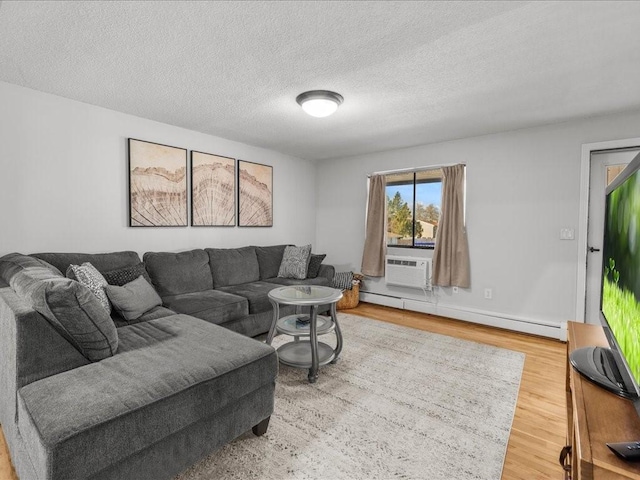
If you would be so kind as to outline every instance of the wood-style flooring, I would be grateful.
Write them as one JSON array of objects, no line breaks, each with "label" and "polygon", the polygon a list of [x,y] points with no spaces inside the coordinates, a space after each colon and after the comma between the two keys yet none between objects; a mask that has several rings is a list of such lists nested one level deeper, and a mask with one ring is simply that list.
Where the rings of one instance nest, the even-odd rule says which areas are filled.
[{"label": "wood-style flooring", "polygon": [[[565,394],[566,345],[559,341],[435,316],[363,303],[359,307],[344,312],[432,332],[522,352],[526,355],[523,374],[502,477],[503,480],[561,479],[563,473],[558,463],[559,452],[565,444],[566,421]],[[0,480],[18,480],[10,461],[4,437],[0,428]]]}]

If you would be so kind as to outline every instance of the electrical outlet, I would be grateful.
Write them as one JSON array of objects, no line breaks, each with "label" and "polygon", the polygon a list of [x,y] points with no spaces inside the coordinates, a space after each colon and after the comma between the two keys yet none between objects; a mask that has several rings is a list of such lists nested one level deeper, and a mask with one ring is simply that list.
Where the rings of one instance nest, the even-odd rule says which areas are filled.
[{"label": "electrical outlet", "polygon": [[457,286],[453,286],[452,288],[452,292],[453,294],[457,294],[459,291],[459,287]]},{"label": "electrical outlet", "polygon": [[484,293],[484,298],[487,299],[492,299],[492,289],[490,288],[485,288]]},{"label": "electrical outlet", "polygon": [[563,240],[574,240],[575,236],[574,229],[570,228],[562,228],[560,231],[560,239]]}]

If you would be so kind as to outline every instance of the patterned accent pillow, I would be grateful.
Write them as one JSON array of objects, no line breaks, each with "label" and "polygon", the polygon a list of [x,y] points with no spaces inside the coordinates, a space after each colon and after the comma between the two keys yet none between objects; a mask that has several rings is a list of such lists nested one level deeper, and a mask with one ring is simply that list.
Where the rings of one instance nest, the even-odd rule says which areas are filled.
[{"label": "patterned accent pillow", "polygon": [[311,254],[308,267],[307,274],[307,278],[317,278],[319,273],[320,267],[323,261],[327,254]]},{"label": "patterned accent pillow", "polygon": [[307,274],[308,265],[311,252],[311,245],[300,246],[302,247],[290,246],[285,247],[282,261],[279,268],[278,277],[282,278],[305,279]]},{"label": "patterned accent pillow", "polygon": [[353,272],[339,272],[334,275],[332,286],[337,289],[344,290],[351,290],[353,287]]},{"label": "patterned accent pillow", "polygon": [[143,276],[148,283],[153,284],[145,268],[144,263],[141,262],[135,265],[125,267],[107,272],[102,274],[109,285],[122,286],[127,284],[135,280],[140,276]]},{"label": "patterned accent pillow", "polygon": [[99,271],[89,262],[86,262],[81,265],[70,265],[69,267],[75,276],[78,282],[87,287],[98,299],[107,312],[111,314],[111,306],[104,288],[108,283]]}]

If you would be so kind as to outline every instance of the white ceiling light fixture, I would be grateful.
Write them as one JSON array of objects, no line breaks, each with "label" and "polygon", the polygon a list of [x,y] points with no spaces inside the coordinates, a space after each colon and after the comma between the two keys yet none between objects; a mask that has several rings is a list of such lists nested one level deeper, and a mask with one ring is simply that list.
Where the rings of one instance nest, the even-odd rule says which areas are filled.
[{"label": "white ceiling light fixture", "polygon": [[326,117],[332,114],[337,110],[339,105],[344,101],[343,97],[339,94],[331,91],[321,90],[314,90],[305,92],[297,96],[296,102],[301,105],[302,109],[308,114],[315,117]]}]

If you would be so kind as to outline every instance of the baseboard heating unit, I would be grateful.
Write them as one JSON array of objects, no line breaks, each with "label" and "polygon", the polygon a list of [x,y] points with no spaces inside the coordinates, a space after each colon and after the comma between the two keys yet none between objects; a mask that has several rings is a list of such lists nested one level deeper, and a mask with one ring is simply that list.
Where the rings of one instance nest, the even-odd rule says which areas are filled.
[{"label": "baseboard heating unit", "polygon": [[386,285],[391,285],[430,290],[432,289],[431,280],[432,262],[432,258],[401,257],[399,256],[386,256],[385,281]]}]

